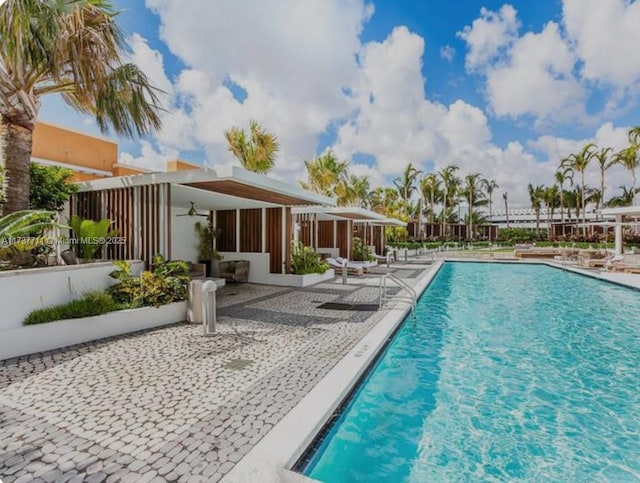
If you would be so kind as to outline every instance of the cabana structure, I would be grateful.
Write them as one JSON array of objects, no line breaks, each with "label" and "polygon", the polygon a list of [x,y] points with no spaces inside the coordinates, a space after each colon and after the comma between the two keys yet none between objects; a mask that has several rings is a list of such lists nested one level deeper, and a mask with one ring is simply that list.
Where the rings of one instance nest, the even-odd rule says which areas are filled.
[{"label": "cabana structure", "polygon": [[624,239],[623,234],[623,225],[640,226],[640,206],[631,206],[629,207],[608,208],[600,210],[600,214],[607,218],[614,218],[615,252],[616,255],[621,255],[624,249],[623,244]]},{"label": "cabana structure", "polygon": [[336,257],[353,258],[353,236],[360,236],[363,240],[363,244],[366,245],[365,240],[358,230],[356,223],[381,221],[385,220],[384,215],[359,207],[346,207],[306,206],[292,208],[296,232],[293,239],[301,241],[304,245],[309,246],[318,252]]},{"label": "cabana structure", "polygon": [[224,261],[245,260],[250,261],[249,282],[287,285],[287,276],[290,272],[290,256],[292,233],[292,207],[303,205],[334,205],[333,199],[236,167],[216,170],[195,169],[172,172],[160,172],[95,180],[80,184],[80,191],[71,199],[70,213],[96,220],[109,218],[118,231],[119,243],[106,246],[105,257],[109,259],[140,259],[149,264],[156,253],[171,259],[181,259],[194,262],[198,260],[198,238],[193,225],[198,221],[206,223],[209,218],[217,229],[215,246]]},{"label": "cabana structure", "polygon": [[384,217],[383,219],[373,220],[358,220],[355,222],[356,234],[363,240],[363,244],[374,247],[375,254],[379,256],[385,256],[386,242],[385,229],[388,227],[398,227],[405,228],[407,227],[407,223],[397,219]]}]

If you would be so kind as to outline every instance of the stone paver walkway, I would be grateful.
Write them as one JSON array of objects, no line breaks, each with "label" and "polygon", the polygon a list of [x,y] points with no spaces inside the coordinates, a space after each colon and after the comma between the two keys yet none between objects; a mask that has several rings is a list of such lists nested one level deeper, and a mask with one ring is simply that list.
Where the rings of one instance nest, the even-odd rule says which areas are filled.
[{"label": "stone paver walkway", "polygon": [[[250,285],[229,285],[218,292],[219,335],[203,338],[201,327],[185,323],[0,362],[0,479],[5,483],[14,481],[75,482],[218,481],[365,335],[384,313],[378,312],[317,309],[324,302],[377,303],[377,277],[389,269],[378,267],[373,275],[350,277],[348,286],[336,280],[305,289]],[[414,284],[424,273],[428,261],[396,265],[390,270]]]}]

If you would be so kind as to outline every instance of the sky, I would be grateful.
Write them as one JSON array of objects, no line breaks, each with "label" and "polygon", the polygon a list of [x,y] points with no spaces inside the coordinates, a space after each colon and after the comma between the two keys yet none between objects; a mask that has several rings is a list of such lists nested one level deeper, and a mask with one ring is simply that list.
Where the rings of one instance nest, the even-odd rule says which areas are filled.
[{"label": "sky", "polygon": [[[239,164],[228,151],[223,132],[234,126],[247,128],[252,118],[278,137],[281,146],[272,176],[293,183],[306,178],[303,162],[330,149],[349,162],[352,173],[370,176],[373,186],[391,183],[410,162],[427,173],[455,163],[461,175],[477,171],[498,183],[498,193],[509,192],[510,207],[528,207],[527,183],[552,185],[554,172],[562,159],[589,142],[620,149],[626,145],[628,128],[640,124],[640,0],[523,0],[507,3],[490,0],[242,0],[114,0],[129,48],[128,55],[163,92],[162,130],[143,139],[129,140],[106,134],[119,142],[119,162],[157,170],[176,157],[210,167]],[[97,135],[95,120],[77,115],[57,97],[44,98],[39,119]],[[615,195],[620,184],[630,186],[630,174],[617,165],[607,172],[607,198]],[[587,173],[587,184],[599,187],[599,172],[593,164]]]}]

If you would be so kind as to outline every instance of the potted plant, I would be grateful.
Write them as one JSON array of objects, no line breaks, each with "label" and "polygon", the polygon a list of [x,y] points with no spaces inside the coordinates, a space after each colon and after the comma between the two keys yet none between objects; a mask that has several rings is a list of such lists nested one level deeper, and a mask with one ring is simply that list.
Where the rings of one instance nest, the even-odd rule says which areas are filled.
[{"label": "potted plant", "polygon": [[214,241],[218,230],[213,225],[213,221],[211,219],[206,223],[196,222],[194,226],[195,231],[198,236],[198,262],[206,265],[206,276],[210,278],[212,271],[212,262],[219,260],[222,258],[214,247]]}]

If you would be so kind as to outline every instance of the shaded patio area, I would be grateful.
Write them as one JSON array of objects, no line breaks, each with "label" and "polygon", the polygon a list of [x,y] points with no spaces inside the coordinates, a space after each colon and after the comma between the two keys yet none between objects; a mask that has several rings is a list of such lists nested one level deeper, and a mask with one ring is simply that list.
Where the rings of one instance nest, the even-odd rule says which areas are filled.
[{"label": "shaded patio area", "polygon": [[219,335],[204,339],[200,325],[181,324],[90,343],[0,363],[0,477],[5,481],[218,481],[375,325],[385,313],[358,309],[377,303],[379,275],[390,270],[413,285],[423,277],[430,261],[426,259],[377,269],[365,277],[350,277],[346,286],[339,279],[304,289],[296,289],[258,285],[228,285],[218,292]]}]

